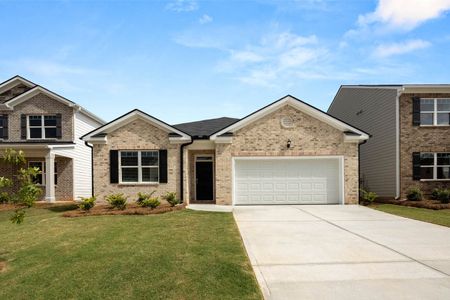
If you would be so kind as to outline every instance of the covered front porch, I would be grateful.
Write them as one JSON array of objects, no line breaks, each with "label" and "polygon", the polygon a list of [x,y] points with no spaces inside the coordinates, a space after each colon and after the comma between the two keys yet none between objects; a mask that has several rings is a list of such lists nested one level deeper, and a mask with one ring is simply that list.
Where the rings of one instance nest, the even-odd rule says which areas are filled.
[{"label": "covered front porch", "polygon": [[[40,169],[42,173],[35,177],[35,182],[42,188],[43,192],[40,200],[51,202],[73,200],[74,198],[73,179],[74,175],[73,168],[73,159],[70,154],[70,150],[74,148],[74,145],[55,145],[41,144],[31,145],[11,144],[9,145],[1,144],[0,149],[1,153],[6,149],[13,149],[17,151],[21,150],[25,153],[26,163],[25,167],[36,167]],[[20,166],[12,166],[7,164],[0,158],[0,175],[12,178],[17,172]],[[19,187],[18,183],[15,181],[14,185],[9,189],[13,193],[18,191]]]}]

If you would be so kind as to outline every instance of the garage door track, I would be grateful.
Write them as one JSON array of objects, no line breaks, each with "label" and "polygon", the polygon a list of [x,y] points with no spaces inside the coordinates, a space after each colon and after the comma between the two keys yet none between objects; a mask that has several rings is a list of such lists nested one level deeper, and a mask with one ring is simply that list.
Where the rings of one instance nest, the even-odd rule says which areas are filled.
[{"label": "garage door track", "polygon": [[247,206],[235,207],[234,215],[259,283],[267,299],[450,299],[450,228],[408,219],[354,205],[343,206],[339,205],[331,206],[312,205],[310,206]]}]

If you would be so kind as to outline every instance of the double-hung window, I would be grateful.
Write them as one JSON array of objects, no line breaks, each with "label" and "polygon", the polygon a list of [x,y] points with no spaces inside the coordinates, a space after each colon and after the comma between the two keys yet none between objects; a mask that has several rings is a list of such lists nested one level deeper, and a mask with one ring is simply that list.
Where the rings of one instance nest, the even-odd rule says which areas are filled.
[{"label": "double-hung window", "polygon": [[450,125],[450,98],[420,98],[420,125],[425,126],[441,126]]},{"label": "double-hung window", "polygon": [[[36,175],[34,179],[33,180],[35,184],[41,185],[45,185],[45,178],[46,180],[45,171],[45,162],[43,161],[29,161],[28,163],[28,167],[37,167],[41,172],[40,174]],[[54,182],[56,186],[57,184],[57,164],[55,161],[54,168]]]},{"label": "double-hung window", "polygon": [[120,183],[159,183],[159,151],[120,151],[119,167],[120,173]]},{"label": "double-hung window", "polygon": [[420,160],[421,174],[420,178],[426,180],[445,180],[450,179],[450,153],[420,153]]},{"label": "double-hung window", "polygon": [[28,139],[57,139],[57,115],[28,115]]},{"label": "double-hung window", "polygon": [[3,139],[8,138],[8,120],[7,115],[0,115],[0,139]]}]

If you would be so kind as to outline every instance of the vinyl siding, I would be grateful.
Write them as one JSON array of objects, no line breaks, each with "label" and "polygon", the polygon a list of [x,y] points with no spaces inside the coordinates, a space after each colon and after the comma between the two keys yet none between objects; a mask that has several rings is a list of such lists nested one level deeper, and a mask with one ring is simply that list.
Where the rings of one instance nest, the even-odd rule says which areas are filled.
[{"label": "vinyl siding", "polygon": [[379,196],[388,197],[395,197],[396,193],[396,126],[395,109],[397,92],[396,89],[376,88],[350,88],[342,87],[339,91],[328,111],[328,113],[350,124],[367,132],[373,136],[364,144],[360,147],[360,178],[364,187],[371,191],[376,192]]}]

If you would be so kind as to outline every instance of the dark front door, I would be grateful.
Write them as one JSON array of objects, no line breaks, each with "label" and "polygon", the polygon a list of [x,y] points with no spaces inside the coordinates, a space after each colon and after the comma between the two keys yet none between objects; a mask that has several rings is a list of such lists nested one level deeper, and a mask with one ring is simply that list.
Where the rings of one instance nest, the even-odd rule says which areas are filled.
[{"label": "dark front door", "polygon": [[196,200],[213,200],[213,164],[212,160],[210,161],[196,161]]}]

